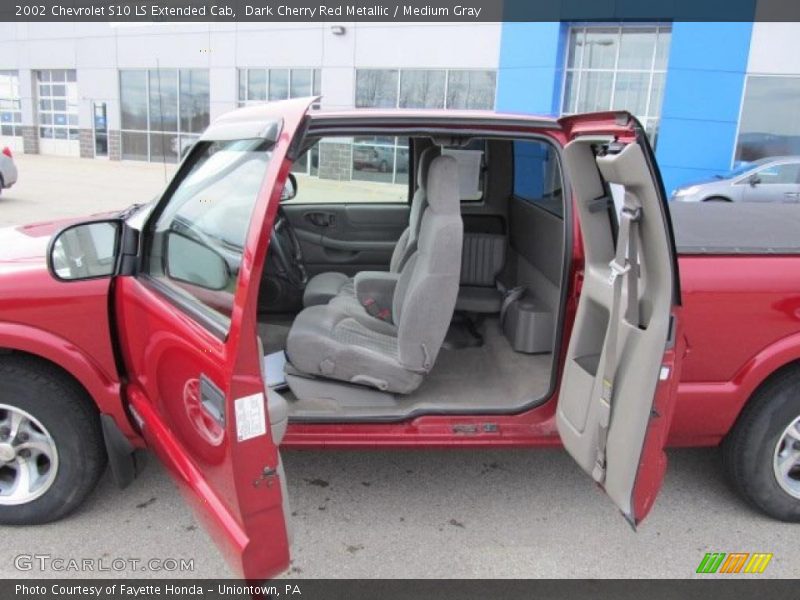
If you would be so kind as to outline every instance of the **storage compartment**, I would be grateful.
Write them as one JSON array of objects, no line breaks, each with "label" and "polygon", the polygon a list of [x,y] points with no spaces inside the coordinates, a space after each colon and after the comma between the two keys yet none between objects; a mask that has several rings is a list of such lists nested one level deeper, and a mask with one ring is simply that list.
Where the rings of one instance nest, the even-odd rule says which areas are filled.
[{"label": "storage compartment", "polygon": [[554,327],[552,311],[536,298],[529,295],[525,295],[509,305],[505,313],[503,323],[503,332],[514,350],[518,352],[529,353],[542,353],[552,351]]}]

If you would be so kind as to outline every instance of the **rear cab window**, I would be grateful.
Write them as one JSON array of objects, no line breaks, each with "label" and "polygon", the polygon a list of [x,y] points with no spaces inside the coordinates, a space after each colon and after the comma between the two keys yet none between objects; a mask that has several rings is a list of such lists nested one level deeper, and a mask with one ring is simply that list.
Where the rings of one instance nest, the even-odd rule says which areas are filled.
[{"label": "rear cab window", "polygon": [[563,218],[564,213],[562,179],[557,153],[553,147],[545,142],[537,141],[515,140],[513,144],[513,165],[514,169],[513,190],[514,197],[532,204],[557,216]]}]

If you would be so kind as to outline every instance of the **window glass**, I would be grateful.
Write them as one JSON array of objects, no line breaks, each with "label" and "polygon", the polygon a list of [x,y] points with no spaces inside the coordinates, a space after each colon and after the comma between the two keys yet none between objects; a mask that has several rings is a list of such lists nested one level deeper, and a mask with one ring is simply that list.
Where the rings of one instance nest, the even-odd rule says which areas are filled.
[{"label": "window glass", "polygon": [[800,154],[800,113],[797,109],[797,101],[800,96],[800,77],[768,76],[748,76],[746,83],[735,156],[736,161],[750,162],[764,157]]},{"label": "window glass", "polygon": [[312,87],[313,71],[308,69],[293,69],[291,72],[291,82],[290,97],[295,98],[304,97],[312,95]]},{"label": "window glass", "polygon": [[587,29],[585,34],[583,58],[583,67],[590,69],[613,69],[618,48],[619,40],[619,28],[610,29],[599,27]]},{"label": "window glass", "polygon": [[247,96],[246,100],[251,101],[265,101],[267,98],[267,71],[264,69],[249,69],[247,73]]},{"label": "window glass", "polygon": [[614,85],[614,100],[612,104],[612,109],[624,109],[629,111],[634,114],[646,114],[647,108],[647,102],[650,83],[650,73],[628,72],[621,72],[616,74],[616,81]]},{"label": "window glass", "polygon": [[178,127],[177,100],[178,92],[178,78],[177,71],[171,70],[150,70],[149,75],[149,101],[150,129],[157,131],[177,131]]},{"label": "window glass", "polygon": [[618,70],[632,69],[643,70],[650,70],[653,58],[657,36],[657,30],[654,28],[645,28],[641,29],[631,28],[627,28],[620,37],[620,43],[619,56],[617,66]]},{"label": "window glass", "polygon": [[77,98],[77,84],[74,70],[44,70],[36,72],[36,89],[38,100],[38,111],[37,118],[39,123],[49,125],[40,129],[40,137],[48,139],[78,140],[78,130],[74,126],[77,122],[78,113]]},{"label": "window glass", "polygon": [[347,137],[323,138],[295,162],[294,168],[298,181],[297,196],[288,202],[299,204],[330,203],[408,203],[409,146],[407,138],[383,137],[365,137],[351,138]]},{"label": "window glass", "polygon": [[664,26],[648,26],[625,25],[618,27],[596,26],[575,26],[569,32],[563,95],[561,106],[562,114],[591,111],[628,110],[642,122],[654,146],[664,91],[664,82],[671,35],[670,27]]},{"label": "window glass", "polygon": [[356,87],[355,104],[357,108],[397,108],[398,96],[398,82],[399,72],[395,70],[383,70],[359,69],[356,74]]},{"label": "window glass", "polygon": [[200,133],[208,127],[210,120],[210,100],[208,71],[196,69],[184,69],[179,72],[180,84],[180,131],[186,132]]},{"label": "window glass", "polygon": [[580,93],[578,97],[577,112],[591,112],[607,110],[610,107],[613,77],[613,73],[608,72],[588,71],[582,74]]},{"label": "window glass", "polygon": [[0,125],[2,125],[0,132],[3,136],[21,136],[22,132],[21,127],[22,123],[21,114],[21,100],[19,96],[19,85],[18,72],[9,70],[0,70]]},{"label": "window glass", "polygon": [[514,141],[513,145],[514,157],[514,186],[513,195],[517,198],[531,203],[558,216],[563,218],[563,196],[561,174],[557,154],[548,143],[536,141]]},{"label": "window glass", "polygon": [[208,70],[199,69],[164,69],[160,70],[120,70],[121,141],[122,159],[176,162],[183,156],[183,152],[210,123],[210,99]]},{"label": "window glass", "polygon": [[448,72],[447,96],[446,107],[450,109],[493,109],[494,101],[496,85],[496,71],[470,70],[452,70]]},{"label": "window glass", "polygon": [[[295,69],[278,68],[266,69],[255,69],[240,69],[238,73],[238,96],[239,106],[243,106],[249,103],[284,100],[290,98],[296,98],[314,95],[320,95],[321,84],[320,79],[320,70],[303,68]],[[317,103],[311,108],[319,108]]]},{"label": "window glass", "polygon": [[773,165],[760,170],[756,172],[761,184],[795,184],[800,182],[800,164],[794,163],[789,164]]},{"label": "window glass", "polygon": [[197,303],[208,315],[228,327],[246,237],[255,204],[272,151],[272,142],[257,139],[217,142],[200,142],[203,146],[190,170],[180,182],[155,223],[149,253],[149,274],[167,284],[187,299]]},{"label": "window glass", "polygon": [[122,131],[121,136],[122,159],[127,160],[148,161],[148,137],[146,133],[132,132]]},{"label": "window glass", "polygon": [[289,98],[289,73],[288,69],[269,69],[269,92],[268,96],[270,101],[284,100]]},{"label": "window glass", "polygon": [[446,71],[442,70],[402,70],[400,77],[400,89],[399,108],[443,108],[444,104]]}]

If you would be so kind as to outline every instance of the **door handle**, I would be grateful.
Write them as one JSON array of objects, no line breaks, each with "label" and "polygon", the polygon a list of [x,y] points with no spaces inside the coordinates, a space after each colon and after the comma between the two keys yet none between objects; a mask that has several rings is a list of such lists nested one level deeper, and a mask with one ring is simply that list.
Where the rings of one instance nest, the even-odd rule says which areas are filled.
[{"label": "door handle", "polygon": [[225,395],[206,375],[200,374],[200,402],[202,406],[215,421],[220,425],[224,426],[225,422]]},{"label": "door handle", "polygon": [[314,212],[308,212],[304,214],[305,219],[315,226],[318,227],[324,227],[326,228],[332,226],[335,222],[335,214],[327,212],[322,212],[316,211]]}]

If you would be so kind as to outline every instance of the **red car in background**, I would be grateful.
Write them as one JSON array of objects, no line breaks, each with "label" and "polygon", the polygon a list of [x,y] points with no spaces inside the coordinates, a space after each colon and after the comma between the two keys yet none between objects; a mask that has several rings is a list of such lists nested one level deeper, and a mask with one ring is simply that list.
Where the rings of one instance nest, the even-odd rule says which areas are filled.
[{"label": "red car in background", "polygon": [[[756,507],[779,519],[800,520],[800,395],[800,303],[796,289],[800,266],[790,246],[778,250],[689,239],[679,259],[661,179],[640,123],[627,113],[601,113],[556,119],[459,111],[309,113],[309,98],[241,109],[215,120],[190,151],[160,200],[113,215],[5,229],[0,239],[0,523],[40,523],[64,517],[88,496],[108,462],[120,486],[136,477],[136,451],[148,447],[167,465],[238,573],[252,579],[274,576],[289,565],[289,511],[279,447],[318,448],[563,446],[635,527],[652,508],[666,469],[665,445],[725,446],[725,467],[739,491]],[[409,138],[411,173],[406,201],[358,204],[359,188],[319,188],[339,164],[349,139],[376,135]],[[319,152],[319,181],[290,174],[291,166],[315,146]]]}]

